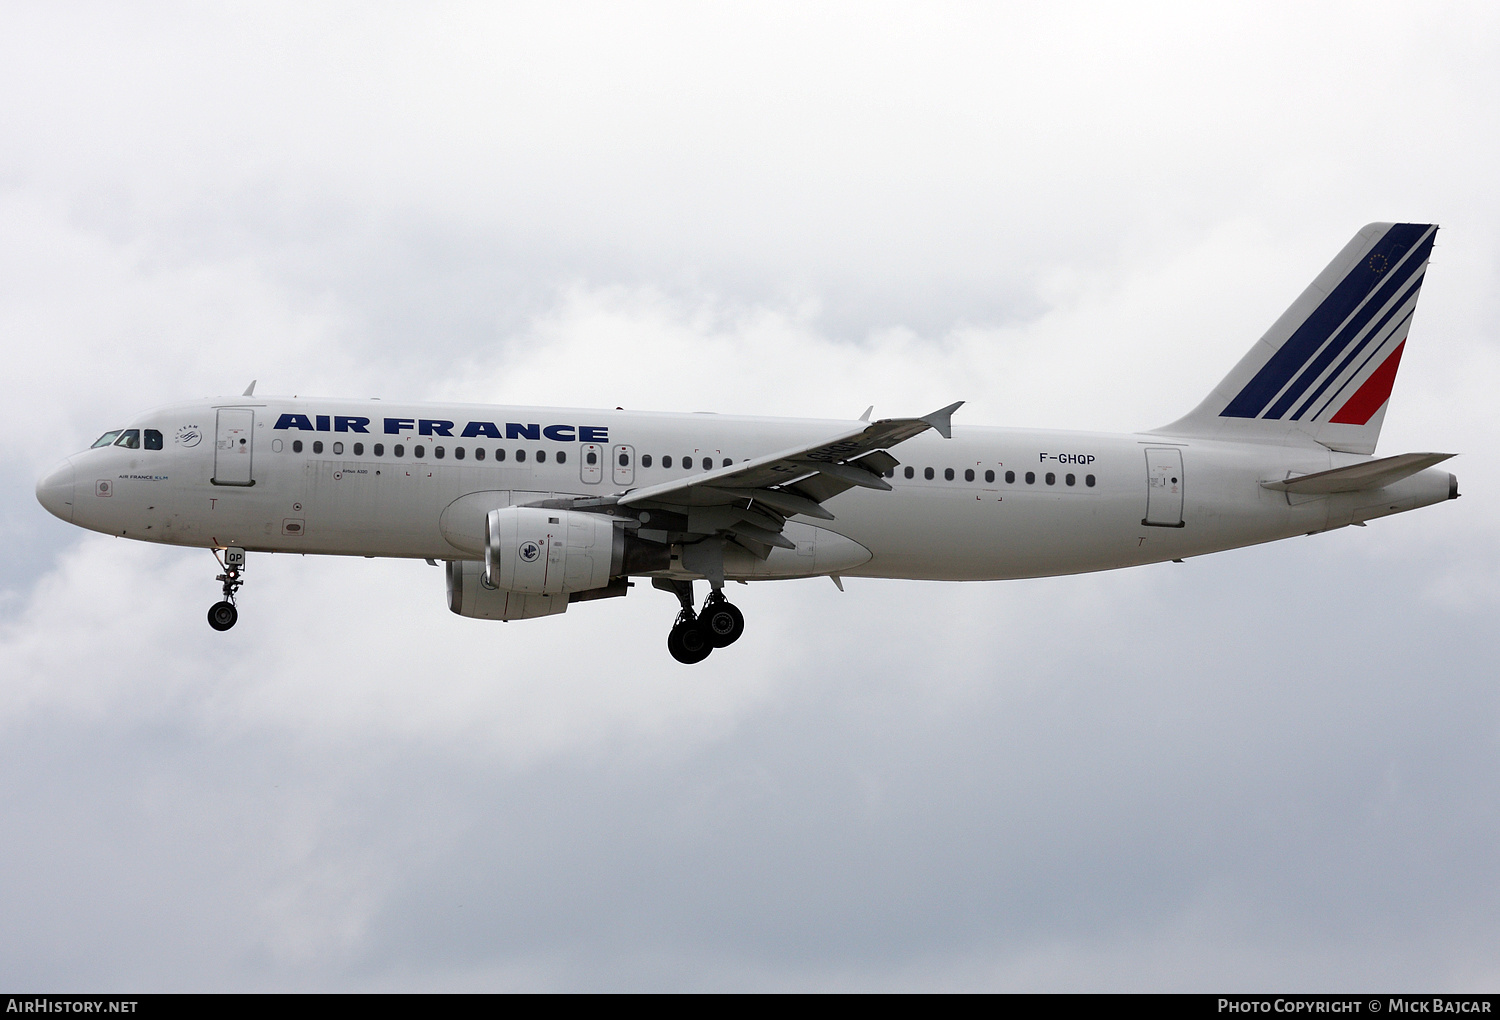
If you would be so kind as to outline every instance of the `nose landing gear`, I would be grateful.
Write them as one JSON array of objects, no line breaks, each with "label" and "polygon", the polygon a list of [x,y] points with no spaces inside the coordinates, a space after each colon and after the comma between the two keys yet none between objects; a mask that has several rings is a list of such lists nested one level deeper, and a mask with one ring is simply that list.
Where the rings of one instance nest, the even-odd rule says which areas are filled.
[{"label": "nose landing gear", "polygon": [[246,560],[245,550],[240,548],[225,548],[221,557],[218,550],[212,550],[224,572],[215,578],[223,584],[223,600],[213,605],[207,613],[208,624],[217,631],[226,631],[234,626],[239,616],[235,602],[238,589],[244,583],[242,575]]},{"label": "nose landing gear", "polygon": [[668,636],[667,645],[672,658],[685,664],[701,663],[715,648],[730,645],[743,634],[744,618],[740,610],[724,598],[722,591],[716,588],[705,601],[701,613],[694,613],[692,582],[653,578],[654,587],[672,592],[679,598],[681,609]]}]

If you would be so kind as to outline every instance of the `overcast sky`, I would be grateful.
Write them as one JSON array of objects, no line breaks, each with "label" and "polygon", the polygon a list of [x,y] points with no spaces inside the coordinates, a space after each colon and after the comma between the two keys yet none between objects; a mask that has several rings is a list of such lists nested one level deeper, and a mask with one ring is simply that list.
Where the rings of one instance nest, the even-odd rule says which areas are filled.
[{"label": "overcast sky", "polygon": [[[52,1],[0,9],[0,459],[0,986],[17,990],[745,989],[1492,990],[1500,983],[1500,528],[1496,512],[1500,376],[1500,17],[1491,4],[703,5],[68,4]],[[259,386],[261,392],[834,416],[920,413],[961,398],[963,423],[1126,430],[1163,425],[1196,404],[1358,228],[1374,219],[1443,225],[1378,452],[1452,451],[1465,499],[1326,535],[1114,574],[991,584],[796,581],[739,588],[745,639],[692,669],[665,654],[674,601],[648,587],[541,621],[493,625],[449,614],[440,572],[420,563],[252,557],[237,628],[218,635],[203,620],[218,591],[208,553],[138,545],[71,529],[35,504],[33,482],[54,463],[147,406]]]}]

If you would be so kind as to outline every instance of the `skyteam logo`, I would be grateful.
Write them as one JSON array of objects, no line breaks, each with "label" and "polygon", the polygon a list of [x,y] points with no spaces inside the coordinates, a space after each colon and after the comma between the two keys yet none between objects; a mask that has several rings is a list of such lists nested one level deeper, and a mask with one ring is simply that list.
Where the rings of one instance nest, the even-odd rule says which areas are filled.
[{"label": "skyteam logo", "polygon": [[539,544],[533,541],[526,541],[519,546],[518,555],[521,560],[526,563],[533,563],[539,558],[541,551]]},{"label": "skyteam logo", "polygon": [[1355,263],[1221,412],[1222,417],[1250,418],[1365,425],[1388,400],[1437,229],[1429,224],[1393,224]]}]

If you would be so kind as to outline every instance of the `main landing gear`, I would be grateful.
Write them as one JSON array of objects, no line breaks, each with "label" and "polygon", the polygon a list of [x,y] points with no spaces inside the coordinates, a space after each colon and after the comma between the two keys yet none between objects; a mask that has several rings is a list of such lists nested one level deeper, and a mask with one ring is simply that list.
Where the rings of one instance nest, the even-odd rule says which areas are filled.
[{"label": "main landing gear", "polygon": [[681,602],[681,609],[668,636],[667,643],[670,654],[679,662],[691,664],[703,661],[717,647],[724,647],[739,639],[744,629],[744,617],[740,610],[724,598],[721,590],[715,589],[704,602],[701,612],[694,613],[692,582],[654,579],[654,586],[673,592]]},{"label": "main landing gear", "polygon": [[239,616],[235,602],[238,589],[244,583],[242,575],[245,566],[246,554],[243,548],[225,548],[221,557],[218,550],[212,550],[224,572],[215,578],[223,584],[223,600],[213,605],[207,613],[208,624],[217,631],[226,631],[234,626]]}]

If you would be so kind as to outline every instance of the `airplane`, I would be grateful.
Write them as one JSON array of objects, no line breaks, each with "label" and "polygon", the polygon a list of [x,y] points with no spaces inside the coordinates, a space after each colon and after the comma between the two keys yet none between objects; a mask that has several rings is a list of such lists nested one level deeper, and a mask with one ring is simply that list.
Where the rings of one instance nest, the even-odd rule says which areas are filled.
[{"label": "airplane", "polygon": [[[829,420],[613,410],[256,396],[254,381],[241,395],[160,406],[105,434],[37,482],[37,499],[53,515],[82,528],[132,539],[210,549],[219,562],[222,597],[207,613],[214,630],[233,628],[249,552],[417,558],[444,563],[448,608],[466,618],[512,621],[563,613],[574,603],[625,596],[640,577],[679,599],[667,649],[678,662],[697,663],[741,637],[745,617],[724,595],[727,582],[828,576],[952,580],[1021,579],[1163,562],[1349,526],[1458,497],[1456,476],[1433,467],[1454,455],[1428,452],[1373,458],[1437,229],[1430,224],[1376,223],[1364,226],[1198,407],[1169,425],[1143,432],[1114,434],[953,425],[960,401],[920,417]],[[695,610],[694,584],[706,580],[710,592]]]}]

